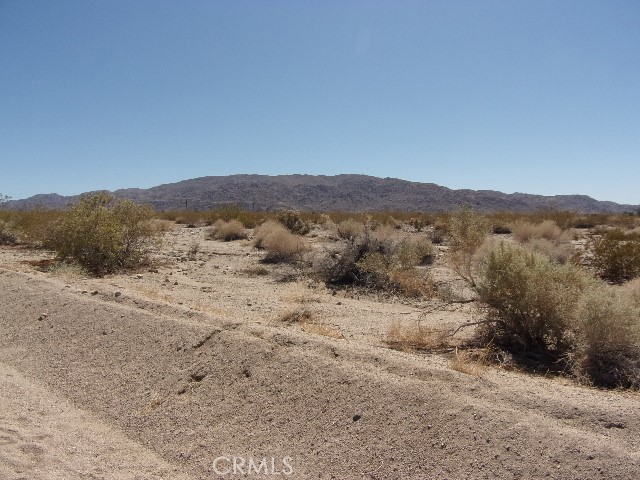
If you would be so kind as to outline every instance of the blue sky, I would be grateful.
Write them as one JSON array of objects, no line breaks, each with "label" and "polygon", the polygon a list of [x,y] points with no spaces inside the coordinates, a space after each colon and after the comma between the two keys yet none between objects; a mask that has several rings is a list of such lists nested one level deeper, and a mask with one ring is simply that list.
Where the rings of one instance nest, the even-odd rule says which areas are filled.
[{"label": "blue sky", "polygon": [[425,1],[196,1],[0,0],[0,192],[19,199],[38,193],[74,194],[101,188],[147,187],[201,176],[240,173],[280,174],[295,173],[323,174],[358,173],[436,183],[450,187],[548,194],[587,194],[599,199],[640,205],[640,4],[637,0]]}]

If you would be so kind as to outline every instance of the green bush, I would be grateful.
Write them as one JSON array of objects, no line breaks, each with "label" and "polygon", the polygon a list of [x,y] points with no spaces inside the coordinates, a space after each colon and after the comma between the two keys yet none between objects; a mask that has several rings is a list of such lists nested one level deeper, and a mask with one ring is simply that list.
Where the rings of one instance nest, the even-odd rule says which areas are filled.
[{"label": "green bush", "polygon": [[576,321],[577,311],[577,300],[581,294],[593,281],[586,272],[573,265],[559,265],[543,255],[517,245],[508,245],[503,242],[488,254],[478,287],[480,299],[493,309],[492,317],[495,321],[490,327],[492,336],[503,346],[509,349],[530,350],[542,353],[551,353],[556,356],[566,353],[571,345],[570,331]]},{"label": "green bush", "polygon": [[116,200],[105,192],[83,197],[79,203],[69,208],[61,217],[47,243],[56,251],[58,259],[62,261],[70,260],[75,261],[90,272],[97,275],[113,272],[122,269],[137,267],[147,262],[150,250],[154,243],[153,229],[149,225],[148,220],[152,217],[153,211],[150,207],[136,204],[129,200]]},{"label": "green bush", "polygon": [[488,254],[482,278],[478,286],[480,299],[491,307],[491,312],[480,334],[487,345],[496,345],[521,359],[534,360],[537,365],[562,370],[601,387],[640,387],[640,307],[632,293],[606,284],[590,276],[586,270],[574,265],[561,265],[541,254],[529,250],[522,246],[502,243]]},{"label": "green bush", "polygon": [[603,279],[615,283],[621,283],[634,278],[640,276],[640,239],[634,234],[627,234],[618,228],[607,232],[604,232],[602,236],[592,239],[590,243],[590,249],[593,255],[593,265]]}]

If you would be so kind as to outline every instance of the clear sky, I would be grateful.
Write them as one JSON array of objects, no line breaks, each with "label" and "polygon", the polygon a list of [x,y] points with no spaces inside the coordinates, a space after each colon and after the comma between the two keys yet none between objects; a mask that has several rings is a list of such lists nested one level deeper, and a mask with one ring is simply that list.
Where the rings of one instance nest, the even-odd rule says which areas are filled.
[{"label": "clear sky", "polygon": [[321,174],[358,173],[436,183],[450,187],[548,194],[586,194],[602,200],[640,204],[640,1],[597,0],[319,1],[0,0],[0,192],[19,199],[38,193],[74,194],[102,188],[147,187],[200,176],[242,173],[278,174],[297,173]]}]

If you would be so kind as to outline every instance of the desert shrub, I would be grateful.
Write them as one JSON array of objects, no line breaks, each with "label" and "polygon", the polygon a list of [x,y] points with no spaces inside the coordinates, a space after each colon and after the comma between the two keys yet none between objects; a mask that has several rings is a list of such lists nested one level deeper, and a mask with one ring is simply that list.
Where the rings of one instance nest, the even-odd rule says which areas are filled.
[{"label": "desert shrub", "polygon": [[454,271],[473,286],[475,286],[474,258],[476,253],[485,241],[491,231],[491,226],[488,220],[484,216],[469,209],[462,209],[452,214],[449,221],[449,257],[450,263]]},{"label": "desert shrub", "polygon": [[283,226],[277,222],[272,221],[268,221],[256,229],[254,245],[258,248],[262,248],[267,252],[262,261],[266,263],[270,263],[293,262],[301,260],[303,255],[308,249],[307,245],[301,237],[292,233]]},{"label": "desert shrub", "polygon": [[267,220],[259,226],[254,230],[254,246],[259,249],[263,249],[264,247],[263,243],[266,237],[274,231],[285,229],[280,223],[273,220]]},{"label": "desert shrub", "polygon": [[602,285],[591,289],[582,296],[578,315],[579,325],[578,345],[574,370],[577,375],[585,377],[591,382],[601,386],[612,387],[640,387],[640,308],[628,297],[609,286]]},{"label": "desert shrub", "polygon": [[18,243],[18,238],[11,224],[0,219],[0,245],[13,245]]},{"label": "desert shrub", "polygon": [[248,238],[243,224],[239,221],[234,219],[227,221],[219,219],[214,224],[208,231],[206,239],[229,241],[231,241]]},{"label": "desert shrub", "polygon": [[343,239],[348,240],[356,238],[360,236],[364,233],[365,228],[364,224],[355,220],[351,219],[347,219],[342,221],[336,225],[336,233],[339,238]]},{"label": "desert shrub", "polygon": [[499,344],[510,350],[517,349],[530,351],[559,357],[566,353],[571,344],[570,330],[575,322],[577,313],[576,301],[580,295],[593,281],[586,272],[573,265],[559,265],[545,256],[517,245],[508,245],[503,242],[491,251],[487,257],[478,290],[481,300],[492,308],[492,322],[489,328],[491,337],[496,339]]},{"label": "desert shrub", "polygon": [[394,250],[393,254],[397,262],[404,270],[419,265],[430,265],[435,261],[436,255],[436,251],[431,241],[425,237],[410,238],[399,243]]},{"label": "desert shrub", "polygon": [[29,210],[17,211],[0,211],[0,218],[4,220],[7,228],[15,238],[17,243],[29,243],[35,246],[41,246],[51,234],[54,226],[61,214],[59,210],[51,210],[40,208],[34,208]]},{"label": "desert shrub", "polygon": [[427,241],[401,238],[393,227],[381,226],[375,231],[366,229],[363,235],[356,238],[352,237],[344,243],[341,250],[331,253],[320,262],[318,270],[321,277],[327,284],[352,284],[387,291],[400,293],[407,296],[430,296],[434,290],[434,284],[429,277],[416,270],[416,266],[424,262],[433,252],[433,246]]},{"label": "desert shrub", "polygon": [[562,234],[562,229],[552,220],[544,220],[541,222],[536,224],[522,221],[519,221],[514,224],[512,229],[513,237],[520,242],[526,242],[535,239],[545,239],[549,241],[557,241]]},{"label": "desert shrub", "polygon": [[411,217],[406,223],[411,227],[417,232],[421,232],[425,229],[432,224],[432,219],[424,215],[417,217]]},{"label": "desert shrub", "polygon": [[310,225],[302,219],[301,215],[298,211],[286,211],[278,212],[276,217],[279,222],[289,231],[298,235],[304,235],[310,232]]},{"label": "desert shrub", "polygon": [[602,236],[594,237],[590,242],[589,248],[592,254],[592,263],[602,278],[613,283],[621,283],[636,277],[640,276],[640,239],[633,234],[629,235],[619,229],[614,229],[603,233]]},{"label": "desert shrub", "polygon": [[436,222],[433,227],[429,233],[430,241],[435,245],[440,245],[444,244],[448,234],[448,226],[444,223],[440,222]]},{"label": "desert shrub", "polygon": [[151,218],[153,212],[150,207],[136,204],[128,200],[117,201],[107,194],[101,193],[83,197],[80,202],[67,210],[62,216],[48,241],[48,245],[55,250],[60,261],[73,260],[93,274],[101,274],[138,266],[146,262],[151,248],[154,243],[153,233],[145,222]]},{"label": "desert shrub", "polygon": [[570,261],[577,253],[570,243],[558,243],[542,238],[534,239],[526,243],[526,246],[535,251],[543,254],[560,264],[564,264]]}]

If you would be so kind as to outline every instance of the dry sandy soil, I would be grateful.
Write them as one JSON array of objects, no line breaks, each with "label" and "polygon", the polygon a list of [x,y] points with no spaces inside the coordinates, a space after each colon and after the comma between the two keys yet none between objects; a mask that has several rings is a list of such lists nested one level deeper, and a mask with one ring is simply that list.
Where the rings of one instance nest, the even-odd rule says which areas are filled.
[{"label": "dry sandy soil", "polygon": [[[455,308],[437,308],[437,301],[411,301],[332,291],[284,266],[264,266],[268,273],[257,276],[261,254],[246,241],[224,243],[205,240],[205,229],[178,227],[168,233],[156,270],[96,279],[76,274],[71,268],[44,272],[36,263],[51,257],[44,251],[4,247],[0,251],[0,480],[289,478],[352,479],[507,479],[522,478],[585,479],[640,479],[640,396],[636,393],[595,390],[558,377],[534,376],[487,366],[471,375],[453,369],[447,353],[416,354],[390,350],[383,340],[393,322],[456,326],[475,319],[472,304],[460,304]],[[290,325],[277,320],[285,312],[303,307],[312,311],[315,323]],[[448,279],[445,267],[435,266],[436,277]],[[247,470],[252,458],[261,473]],[[315,238],[316,249],[322,249],[325,238]],[[198,242],[200,251],[190,255],[189,251]]]}]

